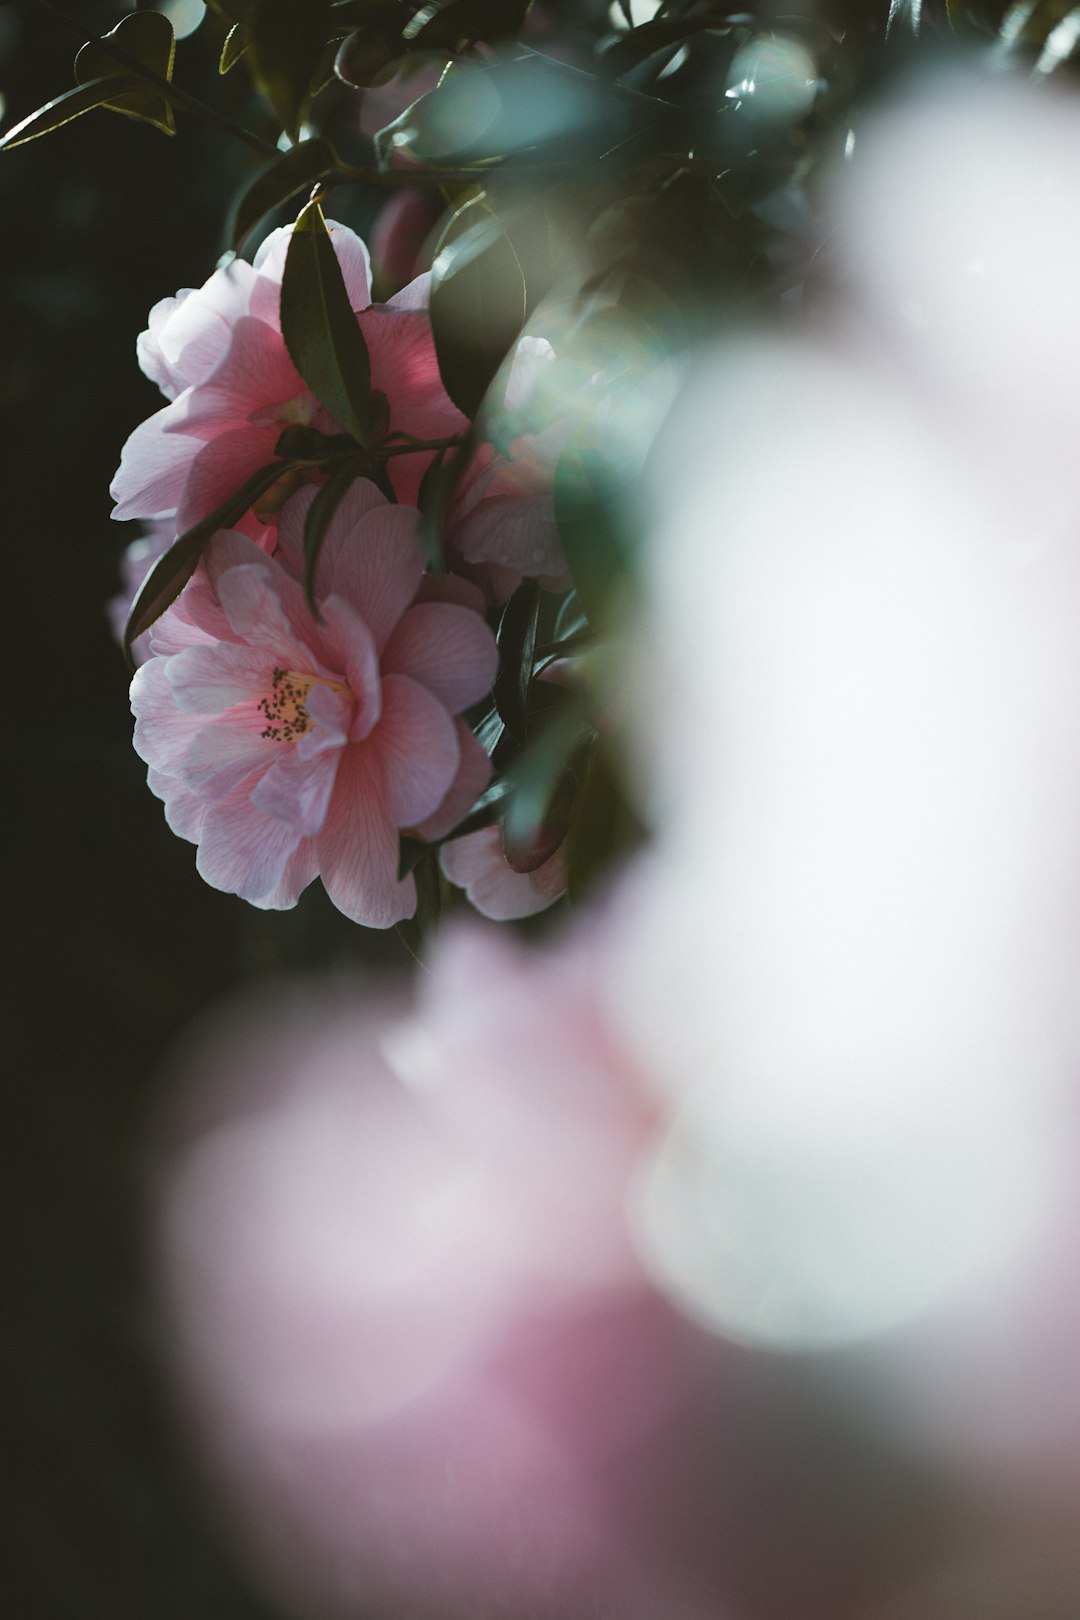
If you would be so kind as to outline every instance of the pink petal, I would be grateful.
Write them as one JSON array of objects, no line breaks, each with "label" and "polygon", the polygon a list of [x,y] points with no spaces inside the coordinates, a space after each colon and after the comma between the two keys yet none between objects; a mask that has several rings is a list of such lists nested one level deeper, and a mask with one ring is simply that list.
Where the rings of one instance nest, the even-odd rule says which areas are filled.
[{"label": "pink petal", "polygon": [[[295,619],[306,612],[299,588],[279,569],[274,575],[256,564],[227,569],[217,581],[217,593],[232,628],[249,646],[265,649],[280,667],[300,673],[312,673],[331,679],[335,678],[316,657],[307,640],[298,635],[294,627]],[[310,629],[315,627],[308,617]]]},{"label": "pink petal", "polygon": [[430,322],[426,313],[376,305],[363,313],[361,325],[371,358],[372,386],[386,393],[390,407],[390,426],[422,438],[438,438],[465,433],[469,422],[448,397],[441,379]]},{"label": "pink petal", "polygon": [[411,875],[401,883],[396,878],[399,853],[398,834],[386,815],[377,761],[369,757],[368,745],[353,745],[344,750],[327,816],[316,842],[321,878],[333,904],[352,920],[370,927],[387,928],[413,914],[416,906],[415,884]]},{"label": "pink petal", "polygon": [[[491,920],[504,921],[528,917],[548,908],[565,888],[565,864],[560,850],[538,871],[530,874],[516,873],[505,863],[498,826],[491,826],[444,845],[440,853],[440,866],[450,882],[464,889],[471,904]],[[546,873],[543,882],[536,881],[541,872]]]},{"label": "pink petal", "polygon": [[209,804],[188,791],[177,778],[169,776],[150,767],[147,778],[149,788],[164,804],[166,822],[172,832],[190,842],[198,843]]},{"label": "pink petal", "polygon": [[192,742],[207,723],[206,717],[179,712],[168,680],[166,659],[153,657],[139,667],[131,683],[130,695],[132,711],[136,718],[133,740],[135,751],[147,764],[167,774],[176,775]]},{"label": "pink petal", "polygon": [[437,601],[450,602],[484,615],[487,603],[483,593],[472,581],[458,574],[440,573],[425,573],[416,594],[416,601]]},{"label": "pink petal", "polygon": [[187,647],[170,658],[167,667],[168,678],[178,709],[203,714],[216,714],[246,700],[255,702],[270,690],[274,662],[265,650],[228,642],[224,643],[204,643]]},{"label": "pink petal", "polygon": [[175,772],[189,790],[204,798],[220,802],[245,783],[254,786],[252,779],[259,776],[274,762],[276,750],[284,746],[259,735],[265,720],[254,704],[239,706],[211,720],[204,719],[201,729],[194,735]]},{"label": "pink petal", "polygon": [[245,315],[234,324],[229,345],[209,379],[195,391],[189,408],[185,431],[202,421],[239,422],[254,416],[258,424],[282,405],[307,391],[293,365],[279,331],[260,320]]},{"label": "pink petal", "polygon": [[[326,531],[320,550],[316,579],[316,594],[321,597],[329,593],[334,560],[341,550],[352,544],[354,527],[374,509],[390,504],[375,484],[366,479],[357,479],[346,491]],[[294,576],[302,579],[304,567],[304,528],[311,505],[318,491],[318,485],[306,484],[288,499],[281,510],[278,527],[278,557]]]},{"label": "pink petal", "polygon": [[491,762],[486,752],[465,722],[458,718],[455,722],[461,754],[461,760],[457,775],[446,796],[433,814],[413,826],[414,830],[421,839],[434,841],[445,836],[468,814],[489,783],[491,775]]},{"label": "pink petal", "polygon": [[425,271],[416,277],[387,301],[387,307],[396,310],[410,311],[427,310],[429,305],[430,285],[431,276],[429,271]]},{"label": "pink petal", "polygon": [[175,299],[164,300],[151,311],[148,330],[140,339],[140,363],[146,350],[148,359],[154,351],[171,378],[181,379],[180,388],[204,382],[211,374],[228,348],[236,320],[247,313],[254,277],[251,267],[243,260],[236,260],[214,272],[200,290],[181,290]]},{"label": "pink petal", "polygon": [[[203,519],[237,493],[255,472],[273,461],[278,432],[276,428],[260,428],[246,424],[224,432],[203,445],[189,463],[189,476],[177,516],[178,531],[182,532]],[[176,443],[190,445],[190,441],[176,434]]]},{"label": "pink petal", "polygon": [[550,580],[554,588],[562,588],[570,582],[565,556],[559,539],[551,497],[546,495],[500,495],[482,500],[462,522],[454,526],[452,533],[453,544],[465,560],[472,563],[491,563],[529,577]]},{"label": "pink petal", "polygon": [[295,906],[301,893],[318,875],[318,859],[316,843],[313,838],[304,838],[289,859],[277,884],[257,901],[259,909],[289,909]]},{"label": "pink petal", "polygon": [[367,737],[380,718],[382,704],[379,660],[371,632],[350,605],[341,597],[333,595],[322,604],[323,623],[320,627],[320,641],[334,665],[343,672],[355,705],[351,728],[352,741],[360,741]]},{"label": "pink petal", "polygon": [[333,749],[305,759],[296,747],[280,746],[277,758],[251,791],[251,802],[260,810],[293,828],[305,839],[314,836],[323,824],[340,760],[340,749]]},{"label": "pink petal", "polygon": [[248,791],[241,785],[224,800],[209,807],[204,821],[196,865],[201,876],[213,887],[236,894],[257,904],[280,887],[287,866],[301,838],[295,828],[263,812],[251,803]]},{"label": "pink petal", "polygon": [[494,635],[483,618],[471,610],[448,603],[426,602],[408,608],[383,651],[383,673],[400,672],[421,683],[454,714],[485,695],[490,689],[497,669],[498,657]]},{"label": "pink petal", "polygon": [[340,527],[331,523],[333,546],[329,558],[329,582],[332,593],[345,599],[369,628],[380,656],[397,622],[412,601],[424,571],[423,557],[415,537],[418,514],[415,509],[388,504],[368,510],[358,522],[350,522],[347,512]]},{"label": "pink petal", "polygon": [[[253,299],[252,312],[276,322],[279,318],[280,285],[292,231],[292,225],[278,228],[265,239],[254,258],[254,268],[258,272],[257,291]],[[352,310],[359,311],[370,305],[370,266],[367,247],[350,228],[328,218],[326,224],[340,266]]]},{"label": "pink petal", "polygon": [[180,436],[167,432],[167,413],[173,408],[168,405],[139,425],[128,438],[122,450],[120,464],[110,486],[110,493],[116,504],[112,516],[120,521],[133,518],[164,519],[177,512],[196,456],[195,447]]},{"label": "pink petal", "polygon": [[410,826],[432,814],[444,800],[457,774],[461,757],[456,728],[446,709],[425,688],[404,675],[394,674],[385,677],[382,684],[382,714],[379,724],[363,746],[366,751],[377,752],[386,814],[393,826]]}]

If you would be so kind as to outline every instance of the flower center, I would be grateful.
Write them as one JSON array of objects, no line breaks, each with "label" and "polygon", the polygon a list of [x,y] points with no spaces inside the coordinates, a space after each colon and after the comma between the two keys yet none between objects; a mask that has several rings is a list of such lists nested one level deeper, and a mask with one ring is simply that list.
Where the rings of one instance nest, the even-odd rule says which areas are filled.
[{"label": "flower center", "polygon": [[273,670],[271,691],[258,702],[257,707],[267,721],[260,733],[260,738],[282,743],[291,743],[308,730],[311,722],[303,702],[314,685],[324,685],[337,692],[346,691],[345,685],[281,668]]}]

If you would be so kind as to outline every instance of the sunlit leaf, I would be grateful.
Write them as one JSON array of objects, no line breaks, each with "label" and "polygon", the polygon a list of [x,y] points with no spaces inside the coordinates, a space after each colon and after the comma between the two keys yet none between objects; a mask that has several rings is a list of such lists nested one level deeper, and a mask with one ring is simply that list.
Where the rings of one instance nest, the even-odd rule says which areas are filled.
[{"label": "sunlit leaf", "polygon": [[290,241],[282,281],[280,310],[282,334],[296,369],[324,407],[361,444],[367,444],[369,411],[371,402],[370,363],[367,347],[350,301],[319,203],[312,202],[300,213]]},{"label": "sunlit leaf", "polygon": [[220,75],[227,74],[236,64],[250,45],[250,37],[242,24],[236,23],[231,26],[223,44],[219,60],[218,69]]},{"label": "sunlit leaf", "polygon": [[245,239],[265,215],[301,192],[309,190],[315,182],[333,172],[338,158],[329,142],[321,136],[298,144],[276,158],[259,171],[237,200],[227,228],[229,246],[238,250]]},{"label": "sunlit leaf", "polygon": [[[162,12],[142,11],[125,16],[103,39],[91,41],[82,47],[75,58],[74,72],[77,83],[88,84],[110,73],[130,71],[129,64],[116,55],[110,46],[114,46],[126,57],[166,81],[171,80],[175,54],[175,38],[172,24]],[[112,110],[152,125],[171,135],[176,130],[171,104],[155,86],[142,83],[137,90],[127,91],[103,103]]]},{"label": "sunlit leaf", "polygon": [[263,467],[253,474],[238,491],[205,518],[178,537],[156,563],[140,589],[132,605],[124,634],[124,651],[130,662],[130,650],[135,640],[147,630],[174,601],[192,574],[202,553],[215,533],[236,523],[281,476],[289,470],[289,464],[279,459]]},{"label": "sunlit leaf", "polygon": [[23,119],[0,138],[0,150],[12,148],[51,132],[84,113],[99,107],[112,105],[118,96],[132,89],[137,91],[143,87],[135,75],[112,73],[85,83],[56,97]]}]

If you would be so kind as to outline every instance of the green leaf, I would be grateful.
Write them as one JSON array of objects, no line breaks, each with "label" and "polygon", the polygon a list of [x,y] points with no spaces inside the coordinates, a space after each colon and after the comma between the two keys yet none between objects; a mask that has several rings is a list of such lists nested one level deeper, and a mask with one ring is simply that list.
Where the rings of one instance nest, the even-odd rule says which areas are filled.
[{"label": "green leaf", "polygon": [[250,36],[242,24],[234,23],[229,30],[222,47],[218,67],[219,74],[226,75],[235,65],[250,46]]},{"label": "green leaf", "polygon": [[283,153],[260,170],[237,200],[227,226],[227,241],[234,250],[238,250],[245,239],[265,215],[334,171],[337,165],[337,155],[329,142],[321,136],[302,142]]},{"label": "green leaf", "polygon": [[484,397],[501,364],[521,330],[527,314],[527,287],[521,263],[510,239],[483,191],[464,203],[451,218],[435,249],[428,306],[443,385],[453,402],[471,418],[475,418]]},{"label": "green leaf", "polygon": [[585,897],[596,881],[616,859],[627,854],[644,839],[645,829],[628,801],[610,744],[602,739],[578,761],[579,781],[573,805],[566,842],[568,896],[572,903]]},{"label": "green leaf", "polygon": [[458,50],[478,41],[492,42],[517,35],[523,25],[531,0],[433,0],[415,13],[402,31],[402,37],[417,48]]},{"label": "green leaf", "polygon": [[83,84],[56,97],[23,119],[0,138],[0,150],[12,148],[51,132],[84,113],[98,107],[112,105],[117,96],[131,89],[142,89],[140,81],[132,74],[111,73]]},{"label": "green leaf", "polygon": [[323,406],[361,445],[366,445],[371,398],[370,363],[367,347],[349,298],[319,203],[312,202],[300,213],[290,241],[282,280],[280,310],[282,334],[296,369]]},{"label": "green leaf", "polygon": [[130,663],[130,649],[135,640],[147,630],[174,601],[192,574],[204,549],[217,531],[232,526],[289,468],[289,463],[276,459],[253,474],[237,492],[205,518],[177,538],[151,570],[132,604],[124,634],[123,649]]},{"label": "green leaf", "polygon": [[729,33],[731,28],[712,25],[709,18],[676,17],[650,21],[617,36],[615,40],[601,55],[601,63],[615,78],[619,78],[658,52],[681,44],[687,39],[707,30],[719,35]]},{"label": "green leaf", "polygon": [[496,638],[499,650],[499,666],[492,692],[495,705],[508,731],[520,744],[527,742],[529,729],[527,703],[533,670],[541,590],[536,580],[525,580],[512,594],[503,611]]},{"label": "green leaf", "polygon": [[243,18],[250,36],[248,57],[255,83],[265,96],[285,133],[295,141],[310,98],[311,81],[316,73],[329,33],[330,9],[329,0],[258,0],[255,8]]},{"label": "green leaf", "polygon": [[318,617],[314,593],[318,558],[328,527],[346,492],[362,472],[354,458],[339,465],[319,489],[310,507],[305,521],[303,542],[304,556],[304,589],[313,612]]},{"label": "green leaf", "polygon": [[[171,80],[175,54],[175,38],[172,24],[162,12],[142,11],[127,15],[106,35],[83,46],[75,57],[74,72],[78,84],[86,84],[112,72],[126,70],[130,65],[110,49],[110,41],[134,64],[142,66],[165,81]],[[164,95],[151,84],[141,83],[137,90],[126,92],[103,103],[110,109],[154,126],[169,134],[176,133],[172,107]]]},{"label": "green leaf", "polygon": [[437,853],[434,847],[426,847],[415,863],[413,870],[417,896],[417,908],[413,918],[397,924],[396,930],[410,954],[417,962],[421,961],[420,953],[426,939],[437,923],[441,912],[442,885]]},{"label": "green leaf", "polygon": [[581,606],[593,628],[602,624],[616,586],[626,586],[630,577],[625,541],[613,517],[611,494],[597,470],[594,459],[577,446],[569,444],[559,459],[554,484],[554,505],[557,527]]},{"label": "green leaf", "polygon": [[379,85],[393,78],[399,67],[403,54],[400,36],[376,23],[368,23],[351,32],[340,44],[334,61],[334,73],[343,83],[363,88]]},{"label": "green leaf", "polygon": [[593,734],[578,702],[570,702],[543,732],[518,757],[505,773],[509,791],[503,829],[504,844],[509,851],[528,851],[534,846],[548,816],[549,809],[579,748]]}]

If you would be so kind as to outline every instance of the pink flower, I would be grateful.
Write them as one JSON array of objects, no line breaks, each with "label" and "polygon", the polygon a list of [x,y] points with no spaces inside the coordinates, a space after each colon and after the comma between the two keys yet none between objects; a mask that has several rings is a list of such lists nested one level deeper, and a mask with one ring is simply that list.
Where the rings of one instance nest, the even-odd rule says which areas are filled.
[{"label": "pink flower", "polygon": [[399,828],[440,837],[465,814],[489,778],[488,758],[457,714],[488,691],[496,665],[496,648],[469,586],[426,578],[415,535],[416,511],[387,503],[373,485],[361,480],[348,492],[327,531],[317,576],[320,620],[312,618],[299,582],[304,519],[315,490],[300,491],[283,510],[278,555],[272,559],[240,533],[220,532],[184,594],[151,630],[150,658],[132,683],[136,749],[149,766],[149,786],[164,801],[170,827],[199,846],[198,870],[210,884],[266,908],[289,908],[317,875],[337,907],[357,922],[386,928],[415,910],[415,882],[397,879]]},{"label": "pink flower", "polygon": [[[280,434],[288,427],[309,427],[333,437],[344,429],[319,405],[294,368],[280,331],[280,286],[292,227],[283,227],[267,237],[251,265],[238,260],[215,272],[200,290],[187,289],[155,306],[137,347],[140,366],[172,401],[136,429],[126,443],[112,487],[116,518],[174,518],[180,533],[217,508],[257,470],[272,461]],[[390,412],[387,427],[423,438],[450,437],[467,424],[442,387],[426,305],[427,277],[418,278],[383,306],[371,304],[368,255],[364,244],[346,227],[328,222],[349,297],[370,352],[373,389],[385,394]],[[283,480],[242,523],[243,531],[272,550],[278,510],[296,484]],[[414,502],[430,452],[397,456],[387,464],[399,500]]]},{"label": "pink flower", "polygon": [[168,1335],[203,1443],[233,1506],[255,1568],[289,1611],[336,1620],[379,1612],[436,1620],[579,1620],[585,1613],[641,1620],[721,1620],[731,1612],[716,1592],[717,1504],[707,1496],[701,1434],[715,1428],[730,1359],[652,1290],[633,1252],[623,1208],[627,1185],[652,1127],[652,1107],[591,1004],[591,946],[579,939],[550,958],[530,959],[496,936],[466,929],[440,940],[411,1013],[383,1005],[263,1004],[196,1059],[207,1090],[191,1097],[162,1181],[163,1249],[172,1315]]},{"label": "pink flower", "polygon": [[499,826],[483,828],[446,844],[440,852],[440,865],[449,881],[464,890],[469,901],[483,916],[500,921],[527,917],[548,909],[566,890],[566,860],[562,845],[531,871],[517,870],[510,865],[504,852]]}]

